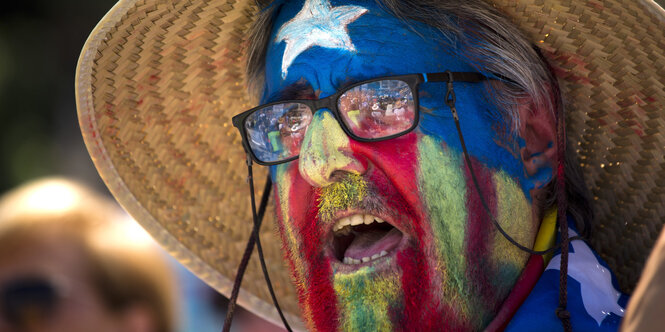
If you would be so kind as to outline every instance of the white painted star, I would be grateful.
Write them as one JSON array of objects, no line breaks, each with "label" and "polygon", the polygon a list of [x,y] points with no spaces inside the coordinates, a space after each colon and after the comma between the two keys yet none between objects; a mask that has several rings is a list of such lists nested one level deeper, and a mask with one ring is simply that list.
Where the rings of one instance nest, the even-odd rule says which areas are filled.
[{"label": "white painted star", "polygon": [[[571,242],[574,252],[569,253],[568,274],[580,283],[582,300],[584,306],[588,314],[595,319],[598,325],[600,326],[604,318],[612,313],[622,317],[624,316],[624,309],[618,304],[618,300],[621,294],[613,287],[611,279],[611,272],[599,263],[595,256],[587,244],[579,240]],[[560,254],[551,259],[546,269],[550,269],[559,270],[560,266],[561,255]],[[578,234],[569,228],[570,237]]]},{"label": "white painted star", "polygon": [[276,35],[276,42],[285,41],[286,45],[281,66],[282,78],[286,77],[289,68],[295,58],[303,52],[313,46],[319,46],[327,48],[346,50],[352,52],[356,50],[348,34],[347,25],[368,11],[366,8],[358,6],[344,6],[332,7],[328,0],[307,0],[298,14],[282,26]]}]

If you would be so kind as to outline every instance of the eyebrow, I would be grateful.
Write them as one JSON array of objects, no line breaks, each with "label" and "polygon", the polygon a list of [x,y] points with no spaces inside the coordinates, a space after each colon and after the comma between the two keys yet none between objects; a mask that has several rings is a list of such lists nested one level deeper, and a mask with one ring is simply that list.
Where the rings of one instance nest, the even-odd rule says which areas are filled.
[{"label": "eyebrow", "polygon": [[282,91],[278,92],[272,96],[271,96],[270,100],[282,100],[305,99],[316,99],[316,94],[310,83],[302,81],[298,81],[285,87]]}]

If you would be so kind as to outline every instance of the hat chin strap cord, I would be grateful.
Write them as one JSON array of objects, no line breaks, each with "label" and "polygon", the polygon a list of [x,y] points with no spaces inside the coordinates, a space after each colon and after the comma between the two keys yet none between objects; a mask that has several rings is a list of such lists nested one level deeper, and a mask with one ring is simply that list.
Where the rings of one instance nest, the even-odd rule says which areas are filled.
[{"label": "hat chin strap cord", "polygon": [[256,244],[264,277],[274,304],[287,331],[292,332],[292,331],[280,307],[274,292],[265,262],[259,235],[259,230],[264,216],[272,186],[272,182],[269,174],[267,177],[257,215],[255,198],[251,155],[247,153],[248,181],[250,192],[251,204],[253,219],[253,229],[240,263],[237,272],[228,306],[225,320],[223,328],[223,332],[229,332],[234,314],[237,299],[244,274],[255,245]]},{"label": "hat chin strap cord", "polygon": [[567,200],[565,193],[564,161],[565,155],[565,125],[563,112],[558,112],[556,120],[557,126],[557,157],[558,161],[557,172],[556,194],[557,204],[557,220],[559,224],[561,237],[561,243],[553,247],[546,250],[540,251],[533,250],[522,245],[508,235],[498,222],[490,210],[485,200],[481,190],[470,159],[461,130],[458,114],[455,105],[456,99],[453,87],[453,76],[450,71],[446,71],[449,77],[447,84],[447,90],[445,98],[446,103],[449,107],[453,116],[466,163],[472,178],[474,185],[485,211],[490,218],[495,227],[508,241],[519,249],[528,253],[536,255],[544,255],[555,251],[556,249],[561,248],[560,280],[559,281],[559,306],[556,308],[555,313],[562,323],[565,332],[572,332],[572,325],[570,321],[570,313],[567,309],[567,274],[568,262],[569,242],[573,240],[583,239],[582,235],[569,238],[568,229],[566,218]]}]

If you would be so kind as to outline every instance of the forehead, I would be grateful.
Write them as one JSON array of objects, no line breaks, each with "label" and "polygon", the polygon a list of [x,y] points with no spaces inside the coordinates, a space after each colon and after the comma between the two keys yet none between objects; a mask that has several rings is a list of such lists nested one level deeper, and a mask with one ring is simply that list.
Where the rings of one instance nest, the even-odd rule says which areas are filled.
[{"label": "forehead", "polygon": [[306,0],[302,1],[288,1],[280,7],[273,26],[266,57],[266,84],[262,101],[271,101],[277,93],[296,82],[308,84],[323,97],[332,94],[345,84],[382,76],[429,72],[452,71],[473,71],[471,67],[459,59],[456,44],[436,29],[420,22],[400,20],[380,8],[372,1],[349,1]]}]

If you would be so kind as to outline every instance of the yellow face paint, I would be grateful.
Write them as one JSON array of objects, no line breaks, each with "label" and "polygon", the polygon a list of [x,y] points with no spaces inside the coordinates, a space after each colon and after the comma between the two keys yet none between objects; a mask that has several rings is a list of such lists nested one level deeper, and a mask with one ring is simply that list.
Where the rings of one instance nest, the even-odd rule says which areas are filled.
[{"label": "yellow face paint", "polygon": [[[497,198],[497,212],[495,216],[499,224],[514,240],[528,247],[531,247],[538,225],[531,222],[524,222],[532,220],[532,209],[531,205],[523,194],[521,188],[504,172],[500,171],[493,175],[493,180],[495,187]],[[519,276],[521,269],[526,263],[529,257],[528,253],[522,251],[512,244],[497,231],[494,234],[493,238],[492,261],[498,265],[496,270],[505,271],[503,278],[497,279],[497,282],[502,282],[507,286],[512,285]]]},{"label": "yellow face paint", "polygon": [[323,187],[334,183],[330,178],[335,170],[348,169],[350,164],[354,162],[350,157],[346,155],[343,151],[350,151],[350,143],[349,138],[342,129],[337,121],[329,111],[321,110],[314,114],[314,115],[303,141],[303,149],[308,152],[300,155],[298,163],[300,172],[305,177],[307,181],[318,186]]},{"label": "yellow face paint", "polygon": [[321,220],[330,220],[334,211],[339,211],[351,209],[361,203],[365,197],[367,192],[367,185],[366,180],[360,175],[350,174],[341,180],[321,189],[321,195],[318,203],[319,211],[319,216]]}]

